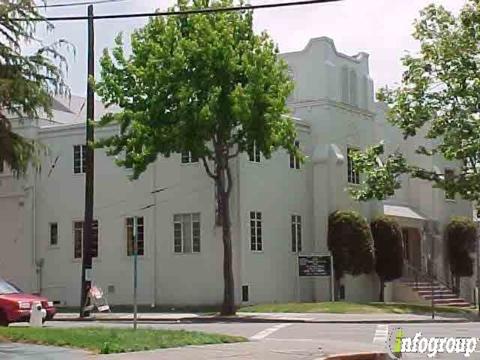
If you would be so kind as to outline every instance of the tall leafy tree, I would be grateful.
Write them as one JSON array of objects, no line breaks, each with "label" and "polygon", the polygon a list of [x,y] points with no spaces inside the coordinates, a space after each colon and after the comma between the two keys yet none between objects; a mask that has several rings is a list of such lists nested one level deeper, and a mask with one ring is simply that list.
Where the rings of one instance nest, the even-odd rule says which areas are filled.
[{"label": "tall leafy tree", "polygon": [[[57,50],[62,41],[45,47],[34,35],[36,24],[42,19],[37,6],[33,0],[15,0],[0,2],[0,161],[4,161],[16,175],[24,174],[30,162],[37,163],[40,146],[32,140],[27,139],[12,131],[11,118],[38,118],[39,112],[44,112],[47,116],[51,116],[52,96],[59,93],[64,94],[68,92],[63,79],[63,72],[66,68],[65,58]],[[31,54],[27,55],[22,52],[22,46],[31,43],[35,43],[37,50]],[[51,27],[46,21],[40,21],[46,24]]]},{"label": "tall leafy tree", "polygon": [[447,252],[448,259],[452,276],[455,281],[454,287],[458,293],[460,289],[460,277],[471,277],[473,274],[474,261],[471,255],[475,250],[477,231],[475,223],[471,219],[463,217],[453,217],[447,226],[445,232],[445,239],[448,251]]},{"label": "tall leafy tree", "polygon": [[408,174],[412,177],[431,181],[435,186],[444,189],[451,195],[458,194],[465,200],[479,201],[480,197],[480,49],[480,0],[468,0],[463,8],[457,16],[438,5],[430,5],[423,10],[415,24],[414,38],[420,42],[421,48],[419,54],[403,57],[403,64],[406,68],[400,86],[394,89],[383,88],[378,94],[378,98],[389,106],[388,121],[402,131],[405,139],[419,135],[420,130],[431,145],[418,147],[416,151],[419,155],[427,157],[438,156],[458,164],[459,170],[452,176],[446,177],[430,168],[425,168],[410,164],[400,152],[386,154],[383,144],[372,146],[364,152],[354,154],[357,170],[364,173],[365,181],[362,187],[351,190],[352,194],[359,200],[382,199],[393,194],[401,186],[399,174]]},{"label": "tall leafy tree", "polygon": [[380,286],[379,301],[384,302],[384,293],[385,283],[399,278],[402,276],[403,264],[403,240],[401,228],[395,220],[386,216],[380,216],[372,221],[370,225],[374,242],[375,254],[375,270],[380,279]]},{"label": "tall leafy tree", "polygon": [[[109,155],[118,155],[117,165],[133,169],[133,179],[138,178],[159,155],[169,156],[173,153],[190,152],[201,160],[208,175],[214,182],[224,249],[223,269],[224,287],[223,314],[234,314],[235,310],[230,213],[230,196],[233,187],[231,160],[255,146],[268,159],[277,148],[284,148],[294,155],[301,157],[294,145],[296,134],[294,123],[287,117],[286,99],[294,87],[288,76],[287,66],[278,56],[278,49],[266,33],[255,34],[252,25],[252,11],[241,11],[151,18],[146,26],[134,32],[131,38],[132,54],[125,56],[121,36],[117,37],[116,45],[111,54],[106,50],[101,60],[102,78],[95,88],[105,103],[118,105],[122,111],[105,115],[99,125],[120,124],[120,134],[100,141],[98,146],[106,148]],[[198,0],[191,2],[180,0],[174,10],[185,10],[209,7],[227,7],[233,5],[233,0]]]},{"label": "tall leafy tree", "polygon": [[333,256],[335,276],[335,297],[338,293],[339,281],[346,273],[355,276],[371,273],[374,268],[374,252],[372,234],[369,226],[366,220],[357,212],[349,210],[347,211],[336,211],[330,214],[328,221],[328,246]]}]

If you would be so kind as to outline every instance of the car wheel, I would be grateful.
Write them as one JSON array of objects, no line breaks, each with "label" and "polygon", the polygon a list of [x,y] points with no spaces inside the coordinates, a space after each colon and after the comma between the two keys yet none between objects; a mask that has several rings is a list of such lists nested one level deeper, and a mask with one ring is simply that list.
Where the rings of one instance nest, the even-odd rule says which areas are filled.
[{"label": "car wheel", "polygon": [[6,315],[3,310],[2,312],[0,309],[0,326],[8,326],[9,322]]}]

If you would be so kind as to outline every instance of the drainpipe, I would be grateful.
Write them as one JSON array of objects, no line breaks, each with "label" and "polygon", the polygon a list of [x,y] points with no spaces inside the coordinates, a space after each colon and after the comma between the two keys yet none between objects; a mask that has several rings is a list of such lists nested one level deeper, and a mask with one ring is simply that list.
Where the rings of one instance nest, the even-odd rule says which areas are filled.
[{"label": "drainpipe", "polygon": [[[153,194],[153,218],[154,216],[153,223],[154,228],[153,235],[154,247],[153,270],[154,287],[153,298],[151,305],[152,307],[156,307],[157,293],[157,235],[157,194],[155,191]],[[153,190],[157,189],[157,161],[155,161],[153,165]]]}]

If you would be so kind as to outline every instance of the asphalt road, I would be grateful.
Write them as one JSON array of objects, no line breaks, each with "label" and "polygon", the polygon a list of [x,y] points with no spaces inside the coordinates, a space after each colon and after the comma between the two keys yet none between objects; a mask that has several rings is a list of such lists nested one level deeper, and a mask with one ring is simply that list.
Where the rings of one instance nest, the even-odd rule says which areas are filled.
[{"label": "asphalt road", "polygon": [[[237,323],[216,322],[188,324],[180,323],[159,323],[141,324],[139,328],[182,329],[244,336],[250,339],[250,343],[169,349],[145,353],[110,355],[97,358],[105,359],[154,360],[173,359],[187,360],[192,359],[255,359],[268,360],[287,359],[312,360],[321,359],[328,354],[384,350],[387,334],[398,328],[402,329],[407,337],[413,337],[418,332],[427,337],[480,337],[479,323],[398,324],[385,325],[369,324],[341,324]],[[45,359],[61,359],[76,360],[81,354],[49,348],[34,348],[24,345],[16,346],[0,344],[0,359],[16,360]],[[85,327],[94,326],[127,327],[132,325],[127,323],[99,322],[50,322],[47,326],[58,327]],[[452,354],[438,354],[434,359],[464,359],[464,355]],[[407,354],[401,359],[428,359],[427,354]],[[471,354],[470,359],[480,359],[480,352]],[[477,348],[480,350],[480,340]],[[93,358],[90,354],[89,359]]]}]

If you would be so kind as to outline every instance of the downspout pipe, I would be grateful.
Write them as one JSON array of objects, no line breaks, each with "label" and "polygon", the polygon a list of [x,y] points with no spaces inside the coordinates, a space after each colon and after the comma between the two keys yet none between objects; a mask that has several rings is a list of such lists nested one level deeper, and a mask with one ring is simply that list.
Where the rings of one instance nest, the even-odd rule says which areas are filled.
[{"label": "downspout pipe", "polygon": [[157,294],[158,290],[157,285],[158,278],[157,277],[157,239],[157,192],[154,191],[157,187],[157,161],[153,162],[153,205],[154,203],[153,210],[153,225],[154,229],[153,234],[154,249],[153,266],[153,281],[154,285],[153,298],[151,303],[151,307],[156,307]]}]

